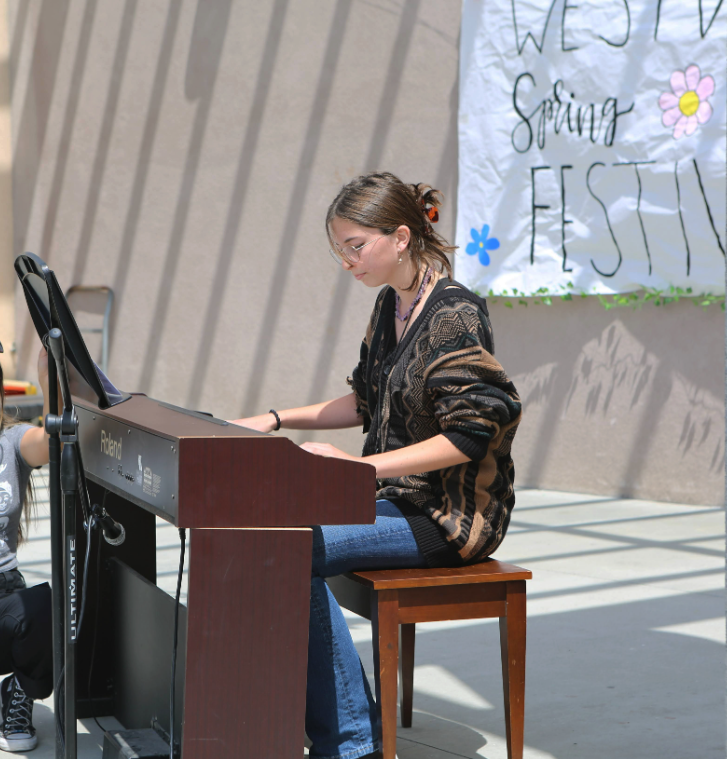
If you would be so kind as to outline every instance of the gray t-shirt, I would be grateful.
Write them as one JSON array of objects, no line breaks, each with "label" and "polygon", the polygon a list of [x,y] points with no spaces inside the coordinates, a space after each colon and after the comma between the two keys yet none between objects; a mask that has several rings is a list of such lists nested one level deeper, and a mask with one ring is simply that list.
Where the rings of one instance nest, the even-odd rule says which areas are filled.
[{"label": "gray t-shirt", "polygon": [[20,443],[25,433],[33,427],[30,425],[22,424],[3,429],[0,433],[0,572],[16,569],[18,565],[16,554],[17,548],[18,527],[22,512],[22,505],[32,469],[23,458],[20,451]]}]

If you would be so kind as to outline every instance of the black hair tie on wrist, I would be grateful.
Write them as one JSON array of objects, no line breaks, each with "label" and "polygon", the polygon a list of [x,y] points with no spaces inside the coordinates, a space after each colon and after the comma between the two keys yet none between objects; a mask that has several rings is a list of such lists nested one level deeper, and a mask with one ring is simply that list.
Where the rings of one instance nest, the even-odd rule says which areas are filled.
[{"label": "black hair tie on wrist", "polygon": [[269,413],[273,414],[276,420],[277,424],[274,428],[274,432],[280,430],[281,426],[281,420],[278,414],[274,409],[269,409]]}]

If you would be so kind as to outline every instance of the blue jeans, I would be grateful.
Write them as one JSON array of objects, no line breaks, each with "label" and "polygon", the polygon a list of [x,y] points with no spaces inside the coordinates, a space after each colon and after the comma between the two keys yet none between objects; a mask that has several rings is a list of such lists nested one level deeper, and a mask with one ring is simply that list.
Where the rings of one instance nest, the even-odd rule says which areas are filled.
[{"label": "blue jeans", "polygon": [[426,564],[407,521],[398,508],[390,501],[378,500],[376,504],[376,523],[371,525],[322,526],[313,528],[313,545],[306,712],[306,732],[312,743],[310,755],[324,759],[354,759],[373,752],[379,748],[377,712],[366,676],[341,610],[323,578],[354,570],[411,567],[422,567]]}]

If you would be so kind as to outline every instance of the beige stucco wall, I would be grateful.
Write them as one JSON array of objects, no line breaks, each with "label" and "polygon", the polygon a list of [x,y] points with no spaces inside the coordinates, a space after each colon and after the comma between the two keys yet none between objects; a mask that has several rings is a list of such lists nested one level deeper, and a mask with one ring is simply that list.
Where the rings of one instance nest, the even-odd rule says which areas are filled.
[{"label": "beige stucco wall", "polygon": [[[346,276],[329,261],[322,218],[340,184],[366,169],[388,169],[411,181],[427,181],[444,191],[448,201],[439,226],[452,238],[457,174],[457,91],[460,0],[299,0],[71,1],[67,0],[10,0],[8,13],[11,51],[13,141],[14,251],[33,250],[48,261],[65,287],[78,283],[111,285],[117,293],[109,374],[120,387],[229,417],[312,402],[344,393],[375,294]],[[718,441],[723,440],[723,315],[715,308],[705,314],[690,305],[640,312],[607,312],[591,300],[536,309],[492,307],[499,355],[526,398],[526,416],[514,449],[520,484],[708,503],[722,502]],[[16,305],[20,374],[32,375],[36,341],[19,296]],[[292,434],[293,439],[324,438],[356,453],[362,440],[358,431]]]},{"label": "beige stucco wall", "polygon": [[15,336],[14,281],[12,264],[13,260],[12,226],[13,222],[11,169],[12,163],[10,93],[9,66],[9,41],[7,23],[8,14],[5,0],[0,0],[0,341],[5,351],[0,357],[5,376],[9,378],[14,376],[15,365],[13,347]]},{"label": "beige stucco wall", "polygon": [[507,308],[500,302],[491,307],[498,358],[508,369],[525,403],[525,416],[515,444],[517,480],[521,485],[688,503],[722,504],[724,495],[724,356],[725,314],[717,305],[704,310],[687,301],[662,307],[648,305],[637,311],[625,307],[606,311],[594,297],[537,306]]},{"label": "beige stucco wall", "polygon": [[[342,182],[365,169],[386,167],[413,181],[427,179],[454,199],[457,155],[455,147],[459,1],[410,3],[310,2],[124,2],[74,3],[11,3],[10,23],[14,46],[15,250],[34,250],[49,261],[63,283],[109,284],[117,294],[110,373],[119,386],[229,416],[344,394],[374,293],[356,286],[329,260],[323,224],[325,209]],[[21,306],[18,310],[21,366],[27,370],[34,336]],[[444,232],[452,234],[452,210],[443,220]]]}]

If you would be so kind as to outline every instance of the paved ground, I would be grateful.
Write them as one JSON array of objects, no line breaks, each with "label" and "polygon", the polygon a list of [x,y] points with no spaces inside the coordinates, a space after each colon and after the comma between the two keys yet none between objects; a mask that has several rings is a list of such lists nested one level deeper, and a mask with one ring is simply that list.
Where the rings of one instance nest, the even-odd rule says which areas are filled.
[{"label": "paved ground", "polygon": [[[533,569],[534,579],[528,583],[528,651],[525,736],[527,759],[723,759],[725,755],[725,686],[724,511],[720,509],[522,489],[509,532],[497,558]],[[496,621],[424,624],[418,627],[414,727],[399,730],[398,759],[506,758],[498,630]],[[49,579],[47,505],[41,504],[38,526],[19,557],[29,584]],[[177,531],[160,521],[158,529],[159,584],[172,593],[178,559]],[[39,759],[53,756],[52,702],[37,702],[34,715],[42,743],[30,756]],[[92,720],[79,723],[79,757],[100,759],[100,733]],[[367,671],[371,672],[370,624],[351,615],[350,626]]]}]

